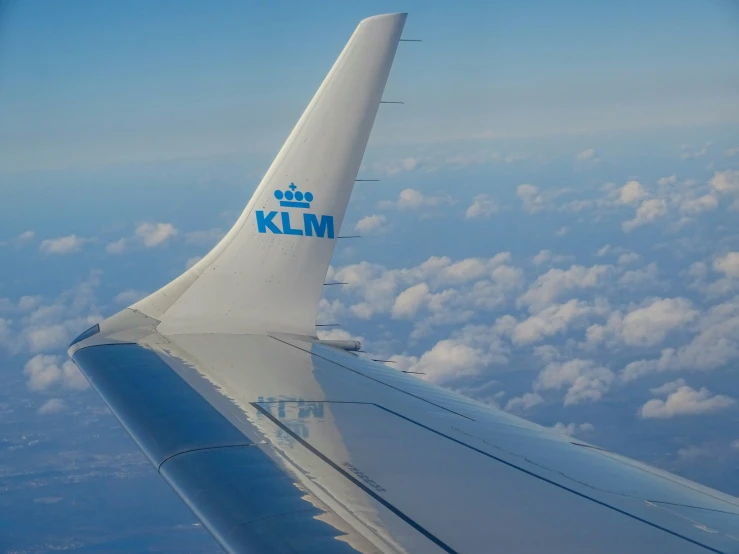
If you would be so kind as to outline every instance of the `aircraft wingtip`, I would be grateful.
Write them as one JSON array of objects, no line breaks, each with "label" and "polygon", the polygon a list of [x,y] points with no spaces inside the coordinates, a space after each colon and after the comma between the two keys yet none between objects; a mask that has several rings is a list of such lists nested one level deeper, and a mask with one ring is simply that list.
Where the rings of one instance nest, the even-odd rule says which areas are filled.
[{"label": "aircraft wingtip", "polygon": [[381,20],[386,19],[396,19],[401,18],[405,19],[408,15],[407,12],[399,12],[393,13],[380,14],[363,19],[359,25],[367,23]]}]

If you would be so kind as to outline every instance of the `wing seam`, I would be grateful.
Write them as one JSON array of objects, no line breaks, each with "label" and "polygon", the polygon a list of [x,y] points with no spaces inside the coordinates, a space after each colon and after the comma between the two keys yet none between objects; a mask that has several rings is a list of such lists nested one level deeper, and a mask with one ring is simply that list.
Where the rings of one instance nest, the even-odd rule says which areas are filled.
[{"label": "wing seam", "polygon": [[266,409],[257,402],[252,402],[251,405],[281,429],[290,435],[297,441],[315,455],[358,487],[401,519],[410,526],[449,554],[458,554],[456,551],[404,513],[369,487],[342,468],[296,434],[287,426],[275,417]]},{"label": "wing seam", "polygon": [[[331,404],[357,404],[373,406],[469,449],[477,453],[566,491],[645,524],[717,554],[727,554],[683,535],[660,526],[631,513],[563,485],[466,443],[383,406],[372,402],[350,401],[337,401],[323,400],[322,403]],[[431,539],[431,534],[424,531],[422,527],[413,525],[412,520],[382,498],[311,445],[272,415],[262,404],[272,404],[276,402],[251,402],[253,406],[300,443],[367,493],[387,507],[402,519]],[[444,543],[438,544],[443,548]],[[450,549],[446,552],[455,552]]]},{"label": "wing seam", "polygon": [[257,446],[257,443],[249,442],[250,443],[221,445],[206,447],[200,447],[188,449],[170,455],[161,461],[157,467],[157,472],[160,472],[163,465],[170,460],[181,455],[208,450],[213,450],[233,448]]},{"label": "wing seam", "polygon": [[306,352],[311,355],[322,359],[356,374],[407,395],[427,403],[436,407],[464,418],[470,421],[477,421],[473,418],[450,409],[397,387],[378,379],[372,377],[338,362],[306,349],[302,348],[291,343],[278,338],[273,335],[268,335],[273,339],[292,347],[300,350]]},{"label": "wing seam", "polygon": [[445,438],[485,456],[554,486],[617,512],[691,543],[718,554],[727,554],[683,535],[660,526],[633,514],[563,485],[498,457],[452,437],[394,411],[379,405],[374,404],[379,408],[431,432]]}]

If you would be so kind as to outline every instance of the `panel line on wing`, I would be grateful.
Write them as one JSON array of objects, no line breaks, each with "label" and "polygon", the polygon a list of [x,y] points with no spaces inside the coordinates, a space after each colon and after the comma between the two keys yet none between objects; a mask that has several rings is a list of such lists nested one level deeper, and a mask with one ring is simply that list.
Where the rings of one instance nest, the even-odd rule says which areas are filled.
[{"label": "panel line on wing", "polygon": [[249,443],[237,444],[221,445],[205,447],[200,447],[184,450],[180,452],[175,453],[165,458],[157,467],[157,471],[160,472],[162,467],[165,463],[178,456],[195,452],[203,451],[208,450],[225,449],[232,448],[249,447],[253,447],[258,446],[258,443]]},{"label": "panel line on wing", "polygon": [[545,482],[602,506],[610,509],[660,530],[718,554],[728,554],[656,524],[619,508],[575,490],[554,481],[475,447],[394,411],[380,405],[374,404],[377,407],[402,419],[418,426],[424,429],[499,462],[509,467],[513,468]]},{"label": "panel line on wing", "polygon": [[252,402],[251,405],[281,429],[288,434],[303,446],[378,502],[446,552],[450,554],[458,554],[456,551],[381,496],[375,491],[360,480],[331,460],[297,434],[257,402]]},{"label": "panel line on wing", "polygon": [[415,398],[441,409],[459,416],[471,421],[475,421],[474,418],[468,416],[441,405],[435,403],[425,398],[421,397],[383,381],[372,377],[366,374],[339,363],[334,360],[323,356],[310,350],[301,347],[270,334],[270,337],[289,346],[308,353],[313,356],[317,357],[354,373],[368,379],[388,387],[404,394]]},{"label": "panel line on wing", "polygon": [[[466,448],[551,485],[597,504],[657,529],[718,554],[728,554],[642,518],[627,511],[578,491],[522,467],[464,442],[379,404],[373,402],[326,400],[313,401],[302,399],[303,402],[313,402],[325,404],[347,404],[371,406],[377,408]],[[310,451],[365,491],[410,524],[412,520],[390,505],[369,488],[320,452],[269,412],[263,405],[268,404],[275,404],[292,401],[277,400],[250,403],[258,410]],[[673,504],[677,506],[692,507],[680,504]],[[732,512],[723,512],[732,515],[737,515]],[[544,470],[548,468],[541,466]],[[655,501],[661,504],[664,502]]]}]

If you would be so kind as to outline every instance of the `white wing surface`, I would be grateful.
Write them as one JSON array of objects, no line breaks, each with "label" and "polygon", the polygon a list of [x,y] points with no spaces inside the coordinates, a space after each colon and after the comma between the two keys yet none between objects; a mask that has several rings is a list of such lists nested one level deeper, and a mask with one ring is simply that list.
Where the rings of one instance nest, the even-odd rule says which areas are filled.
[{"label": "white wing surface", "polygon": [[531,553],[739,553],[739,500],[546,429],[352,354],[315,338],[315,318],[323,281],[405,21],[405,14],[389,14],[362,20],[235,225],[219,244],[195,266],[162,289],[82,334],[70,347],[71,356],[158,471],[228,552],[237,553]]}]

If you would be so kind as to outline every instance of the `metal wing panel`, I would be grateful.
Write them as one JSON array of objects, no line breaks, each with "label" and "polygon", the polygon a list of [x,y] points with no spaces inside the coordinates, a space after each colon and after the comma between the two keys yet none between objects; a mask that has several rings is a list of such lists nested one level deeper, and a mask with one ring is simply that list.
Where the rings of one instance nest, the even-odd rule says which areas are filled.
[{"label": "metal wing panel", "polygon": [[[526,552],[543,544],[530,541],[545,536],[568,552],[591,552],[596,538],[600,539],[599,552],[652,551],[659,547],[674,552],[735,552],[739,543],[734,538],[739,514],[736,499],[652,468],[604,452],[385,367],[305,340],[278,340],[266,336],[184,335],[170,337],[170,364],[182,357],[186,366],[207,376],[223,394],[253,419],[264,439],[311,479],[311,483],[352,507],[366,528],[385,531],[402,545],[407,545],[370,492],[361,500],[346,485],[346,476],[323,467],[350,464],[385,489],[381,499],[431,533],[453,551],[478,552],[491,540],[506,545],[506,552]],[[697,508],[690,521],[670,505]],[[356,405],[375,406],[377,410],[360,414]],[[254,416],[254,407],[260,408],[265,417]],[[398,415],[395,419],[382,418],[384,412]],[[391,465],[395,459],[406,459],[405,464]],[[446,489],[441,497],[431,492]]]},{"label": "metal wing panel", "polygon": [[77,351],[72,358],[152,463],[157,467],[170,457],[189,450],[254,444],[236,429],[173,371],[155,352],[135,344],[118,344],[83,348]]},{"label": "metal wing panel", "polygon": [[305,491],[267,454],[171,369],[155,351],[136,344],[112,344],[82,348],[74,353],[73,359],[131,436],[170,485],[227,551],[235,553],[346,554],[350,552],[379,552],[336,518],[324,507]]},{"label": "metal wing panel", "polygon": [[[373,404],[328,402],[310,416],[295,402],[260,403],[264,412],[282,431],[290,434],[295,442],[282,441],[280,446],[288,457],[301,457],[300,445],[307,446],[319,458],[332,465],[343,478],[354,483],[432,540],[446,552],[485,552],[493,545],[502,552],[603,553],[630,552],[696,552],[703,550],[693,541],[667,529],[664,514],[654,514],[651,519],[642,519],[592,496],[588,497],[498,460],[410,419]],[[345,453],[338,453],[334,447],[335,428],[343,430]],[[341,494],[341,482],[325,480],[317,483],[335,494]]]},{"label": "metal wing panel", "polygon": [[154,346],[120,345],[81,347],[72,356],[166,479],[229,552],[401,552],[488,552],[491,544],[510,554],[537,551],[580,553],[652,552],[659,550],[677,553],[738,552],[736,499],[558,435],[384,367],[304,340],[290,343],[267,336],[217,335],[180,335],[153,339]]},{"label": "metal wing panel", "polygon": [[242,447],[207,449],[184,453],[168,460],[161,466],[160,473],[226,550],[233,553],[318,554],[344,554],[370,551],[366,549],[358,550],[346,541],[336,539],[345,534],[321,519],[328,514],[310,502],[290,478],[258,447]]}]

